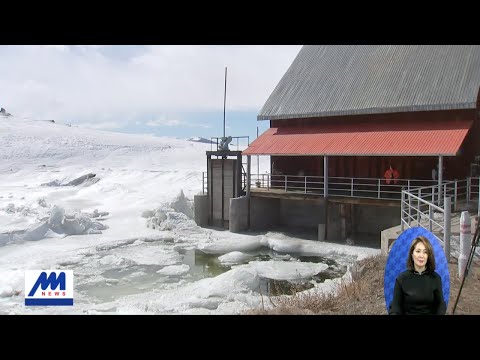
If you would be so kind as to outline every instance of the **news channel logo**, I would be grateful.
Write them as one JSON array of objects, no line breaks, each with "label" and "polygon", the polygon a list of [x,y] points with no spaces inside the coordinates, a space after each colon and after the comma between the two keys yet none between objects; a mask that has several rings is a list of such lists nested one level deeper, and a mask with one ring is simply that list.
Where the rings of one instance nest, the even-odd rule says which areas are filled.
[{"label": "news channel logo", "polygon": [[25,306],[73,306],[73,270],[29,270],[25,272]]}]

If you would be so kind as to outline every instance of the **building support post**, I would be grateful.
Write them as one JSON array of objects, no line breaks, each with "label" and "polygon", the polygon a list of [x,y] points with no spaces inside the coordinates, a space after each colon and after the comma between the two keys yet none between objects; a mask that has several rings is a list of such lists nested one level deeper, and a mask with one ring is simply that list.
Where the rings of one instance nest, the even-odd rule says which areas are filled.
[{"label": "building support post", "polygon": [[211,160],[211,155],[207,155],[207,191],[210,202],[209,211],[208,224],[211,225],[213,224],[213,166]]},{"label": "building support post", "polygon": [[251,209],[250,211],[251,196],[250,192],[251,176],[251,155],[247,155],[247,176],[246,193],[248,206],[247,215],[247,229],[250,229],[250,217]]},{"label": "building support post", "polygon": [[445,197],[444,201],[445,205],[444,212],[444,249],[446,257],[448,263],[450,262],[451,248],[450,244],[451,238],[451,198],[449,197]]},{"label": "building support post", "polygon": [[221,227],[224,228],[225,228],[225,221],[224,217],[225,207],[225,194],[224,189],[225,191],[224,174],[224,165],[225,157],[222,157],[221,160],[221,197],[222,201],[221,206],[222,214],[221,219],[222,223]]},{"label": "building support post", "polygon": [[443,181],[443,157],[440,155],[438,159],[438,204],[441,205],[443,196],[442,195],[442,185],[441,185]]},{"label": "building support post", "polygon": [[324,197],[325,199],[328,198],[328,156],[324,156]]},{"label": "building support post", "polygon": [[328,156],[324,155],[323,159],[324,161],[324,193],[325,215],[325,220],[324,230],[322,231],[323,235],[323,238],[319,237],[319,240],[324,241],[322,240],[328,239],[328,215],[329,217],[328,210],[329,206],[328,199]]}]

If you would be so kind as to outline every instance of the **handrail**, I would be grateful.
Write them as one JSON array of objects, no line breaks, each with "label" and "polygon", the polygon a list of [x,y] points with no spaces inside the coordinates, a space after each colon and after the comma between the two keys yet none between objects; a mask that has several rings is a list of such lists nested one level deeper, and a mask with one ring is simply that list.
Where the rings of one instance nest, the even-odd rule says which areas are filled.
[{"label": "handrail", "polygon": [[[472,202],[477,201],[480,195],[480,178],[467,178],[463,180],[445,181],[441,184],[440,196],[438,196],[438,183],[432,180],[418,179],[397,179],[397,184],[387,184],[384,178],[328,177],[328,196],[384,199],[400,201],[402,188],[420,194],[422,199],[428,199],[433,205],[442,206],[443,200],[446,196],[450,197],[454,210],[456,210],[460,201]],[[265,191],[280,190],[284,192],[290,192],[317,195],[324,195],[325,180],[323,176],[281,175],[267,174],[251,174],[251,188]],[[207,187],[207,177],[205,172],[202,176],[204,194]],[[242,188],[246,188],[246,174],[242,176]],[[479,203],[479,216],[480,214],[480,201]]]},{"label": "handrail", "polygon": [[[448,181],[440,185],[441,194],[436,203],[433,194],[432,201],[425,200],[438,189],[438,185],[433,185],[430,187],[415,189],[419,195],[415,195],[412,191],[402,190],[401,211],[401,229],[404,230],[405,226],[410,227],[412,223],[425,228],[431,232],[442,242],[448,262],[450,258],[451,215],[452,205],[455,211],[458,203],[461,199],[465,198],[467,204],[475,198],[478,203],[477,215],[480,215],[480,178],[467,177],[465,180],[460,180]],[[443,220],[443,224],[435,221],[435,210],[442,215]],[[422,211],[422,205],[426,206],[428,210],[428,214]],[[422,193],[427,195],[422,197]],[[434,228],[433,224],[437,225]]]},{"label": "handrail", "polygon": [[[405,227],[420,226],[430,231],[442,244],[448,261],[450,260],[450,247],[451,225],[451,211],[452,201],[451,197],[447,196],[447,186],[450,183],[445,183],[440,186],[444,188],[443,195],[443,201],[438,201],[438,205],[434,203],[434,197],[435,191],[438,185],[433,185],[430,187],[408,190],[403,189],[401,196],[401,230],[403,231]],[[435,210],[443,220],[443,224],[435,220]],[[432,201],[426,200],[431,195]],[[422,191],[426,195],[422,198]],[[413,193],[413,191],[417,192],[418,196]],[[455,181],[455,189],[457,189],[457,185]],[[453,200],[457,202],[458,198]]]},{"label": "handrail", "polygon": [[[328,196],[335,196],[365,198],[390,199],[400,200],[400,193],[403,184],[408,186],[408,188],[416,188],[425,184],[432,185],[433,180],[409,179],[397,179],[397,183],[393,183],[387,184],[383,178],[364,178],[342,177],[328,177]],[[289,192],[324,195],[325,180],[323,176],[284,175],[260,174],[251,174],[251,185],[253,189],[257,188],[268,189],[267,191],[277,189],[285,192]]]}]

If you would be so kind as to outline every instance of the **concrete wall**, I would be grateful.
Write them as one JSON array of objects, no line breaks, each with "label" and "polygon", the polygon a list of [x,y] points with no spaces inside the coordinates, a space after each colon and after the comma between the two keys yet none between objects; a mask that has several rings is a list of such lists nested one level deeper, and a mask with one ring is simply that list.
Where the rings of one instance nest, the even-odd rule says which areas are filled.
[{"label": "concrete wall", "polygon": [[281,199],[280,204],[280,220],[282,225],[291,226],[306,227],[315,229],[318,229],[318,224],[325,224],[325,201],[323,197],[315,200],[295,200]]},{"label": "concrete wall", "polygon": [[327,223],[326,238],[330,241],[342,241],[351,236],[352,229],[350,225],[352,221],[351,214],[351,208],[352,204],[348,204],[334,203],[329,202],[327,216],[328,216]]},{"label": "concrete wall", "polygon": [[229,231],[236,233],[248,230],[248,198],[245,196],[237,198],[230,198],[230,206],[229,213],[230,211]]},{"label": "concrete wall", "polygon": [[199,195],[194,195],[194,219],[197,225],[202,227],[207,226],[208,226],[209,210],[209,199],[207,194],[203,194]]},{"label": "concrete wall", "polygon": [[[302,227],[317,232],[319,224],[326,224],[326,237],[327,241],[342,242],[348,239],[368,237],[364,245],[368,246],[372,245],[380,247],[381,239],[381,231],[400,224],[400,207],[394,207],[340,203],[328,203],[328,211],[326,211],[326,201],[322,198],[311,200],[294,200],[275,198],[250,197],[250,230],[270,230],[280,226],[285,227]],[[230,199],[229,210],[230,214],[229,231],[234,232],[248,231],[248,201],[247,196]],[[208,222],[209,210],[208,196],[204,195],[196,195],[194,199],[195,203],[195,220],[199,226],[206,226]]]},{"label": "concrete wall", "polygon": [[386,229],[400,224],[400,207],[394,207],[359,204],[337,203],[329,203],[327,214],[327,241],[342,242],[350,240],[351,243],[368,246],[380,247],[381,241],[381,232]]},{"label": "concrete wall", "polygon": [[253,230],[265,230],[280,225],[280,199],[271,198],[251,197],[251,207],[250,228]]},{"label": "concrete wall", "polygon": [[318,224],[325,224],[325,200],[321,198],[314,200],[294,200],[256,197],[251,197],[251,209],[250,228],[256,230],[267,230],[272,227],[281,226],[301,227],[310,228],[316,232],[318,228]]},{"label": "concrete wall", "polygon": [[373,234],[379,234],[379,242],[380,240],[380,234],[382,230],[396,226],[400,224],[400,207],[389,207],[366,205],[354,205],[354,230],[356,233]]}]

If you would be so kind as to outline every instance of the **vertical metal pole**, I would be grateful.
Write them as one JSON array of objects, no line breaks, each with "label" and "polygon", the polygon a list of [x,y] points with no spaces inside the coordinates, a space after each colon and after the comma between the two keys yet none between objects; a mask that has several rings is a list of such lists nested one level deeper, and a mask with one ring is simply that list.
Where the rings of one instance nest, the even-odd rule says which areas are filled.
[{"label": "vertical metal pole", "polygon": [[381,179],[378,179],[377,183],[378,189],[378,199],[382,198],[381,197]]},{"label": "vertical metal pole", "polygon": [[225,67],[225,81],[224,98],[224,108],[223,125],[223,136],[225,139],[226,133],[225,128],[226,130],[225,114],[226,102],[226,98],[227,80],[227,67]]},{"label": "vertical metal pole", "polygon": [[328,156],[325,155],[324,158],[324,198],[327,198],[328,196]]},{"label": "vertical metal pole", "polygon": [[478,197],[477,214],[478,218],[480,219],[480,178],[479,176],[478,183]]},{"label": "vertical metal pole", "polygon": [[469,188],[471,188],[470,183],[471,185],[471,178],[469,177],[467,177],[467,197],[466,202],[467,200],[467,205],[469,204],[470,198],[470,193],[471,189]]},{"label": "vertical metal pole", "polygon": [[243,158],[241,154],[241,152],[238,156],[237,154],[237,164],[236,162],[237,168],[237,173],[238,181],[236,193],[237,194],[236,197],[240,197],[242,193],[242,183],[243,179],[242,168],[242,164]]},{"label": "vertical metal pole", "polygon": [[438,161],[438,193],[439,205],[441,205],[442,201],[442,192],[441,185],[443,181],[443,157],[441,156],[439,156]]},{"label": "vertical metal pole", "polygon": [[233,174],[232,179],[233,182],[232,187],[233,185],[232,192],[232,197],[234,198],[238,197],[237,192],[237,186],[238,184],[236,182],[236,163],[235,161],[235,165],[232,166],[232,170]]},{"label": "vertical metal pole", "polygon": [[458,274],[461,279],[465,271],[468,260],[469,254],[469,250],[471,243],[472,245],[471,238],[471,219],[468,211],[464,211],[461,213],[460,224],[460,245],[458,261]]},{"label": "vertical metal pole", "polygon": [[418,206],[417,211],[417,226],[420,226],[420,208],[421,204],[420,200],[421,194],[421,190],[419,187],[418,191],[418,195],[417,206]]},{"label": "vertical metal pole", "polygon": [[251,155],[247,155],[247,173],[246,190],[246,196],[249,197],[250,197],[250,191],[251,173]]},{"label": "vertical metal pole", "polygon": [[210,202],[210,210],[209,225],[213,225],[213,198],[214,194],[213,189],[213,165],[212,160],[210,155],[208,156],[207,157],[207,162],[208,164],[207,169],[210,169],[210,176],[207,180],[207,186],[208,188],[207,193],[209,194]]},{"label": "vertical metal pole", "polygon": [[443,197],[446,198],[447,196],[447,186],[446,182],[443,186]]},{"label": "vertical metal pole", "polygon": [[[259,176],[259,155],[257,155],[257,181],[260,181]],[[257,128],[257,137],[258,139],[259,132],[258,125]]]},{"label": "vertical metal pole", "polygon": [[307,191],[307,176],[305,176],[304,187],[304,192],[306,195]]},{"label": "vertical metal pole", "polygon": [[432,232],[432,221],[434,214],[434,212],[432,207],[429,203],[429,231]]},{"label": "vertical metal pole", "polygon": [[[458,201],[457,196],[458,198],[458,182],[459,181],[455,180],[454,185],[454,211],[458,210],[457,209],[457,205]],[[480,202],[479,203],[480,205]]]},{"label": "vertical metal pole", "polygon": [[351,197],[355,196],[354,195],[354,179],[352,176],[351,181]]},{"label": "vertical metal pole", "polygon": [[447,262],[450,262],[450,247],[451,225],[451,198],[447,196],[444,200],[445,207],[444,208],[444,247],[445,253],[447,260]]},{"label": "vertical metal pole", "polygon": [[222,215],[221,217],[222,223],[221,227],[223,228],[225,225],[224,215],[225,195],[225,191],[224,180],[225,182],[224,175],[224,162],[225,160],[222,156],[221,161],[221,165],[222,163],[221,169],[222,175],[221,180],[222,178],[221,185],[222,183],[221,195],[222,205],[221,207],[222,211]]},{"label": "vertical metal pole", "polygon": [[247,182],[246,186],[247,206],[247,229],[250,229],[250,224],[251,208],[250,210],[251,204],[250,184],[251,182],[251,156],[247,154]]},{"label": "vertical metal pole", "polygon": [[408,193],[408,224],[410,228],[411,226],[411,197],[409,191]]},{"label": "vertical metal pole", "polygon": [[404,213],[404,206],[405,208],[404,202],[405,194],[403,190],[402,189],[401,196],[401,227],[402,233],[404,230],[404,223],[403,219]]}]

